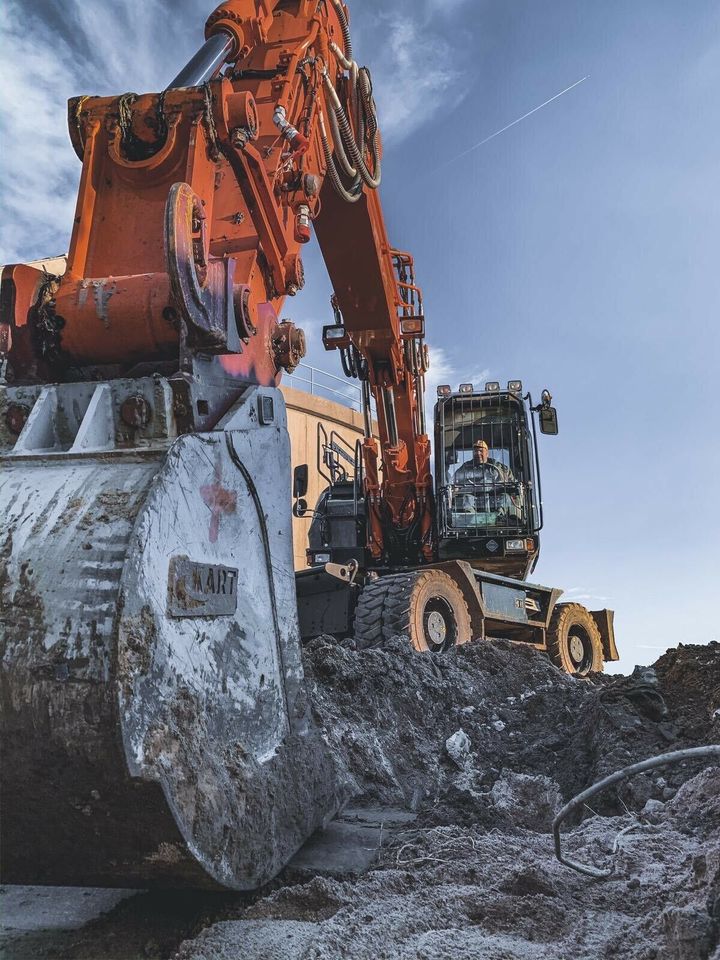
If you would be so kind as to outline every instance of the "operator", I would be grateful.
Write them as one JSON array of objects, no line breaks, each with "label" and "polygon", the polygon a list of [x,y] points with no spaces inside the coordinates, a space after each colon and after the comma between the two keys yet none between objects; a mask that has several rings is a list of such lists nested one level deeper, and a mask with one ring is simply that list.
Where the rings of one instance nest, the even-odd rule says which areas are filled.
[{"label": "operator", "polygon": [[[522,518],[522,491],[512,492],[503,485],[516,483],[511,469],[501,462],[489,457],[489,448],[486,441],[479,439],[473,442],[473,458],[459,467],[453,479],[454,484],[467,484],[482,488],[483,492],[476,490],[475,495],[470,497],[472,504],[471,512],[489,513],[497,515],[497,522],[502,522],[503,516],[507,521],[518,522]],[[467,496],[461,493],[459,495],[467,509]]]},{"label": "operator", "polygon": [[503,463],[489,457],[489,447],[485,440],[479,439],[473,442],[473,459],[461,465],[456,471],[453,479],[455,483],[473,483],[480,484],[513,483],[515,479],[510,469]]}]

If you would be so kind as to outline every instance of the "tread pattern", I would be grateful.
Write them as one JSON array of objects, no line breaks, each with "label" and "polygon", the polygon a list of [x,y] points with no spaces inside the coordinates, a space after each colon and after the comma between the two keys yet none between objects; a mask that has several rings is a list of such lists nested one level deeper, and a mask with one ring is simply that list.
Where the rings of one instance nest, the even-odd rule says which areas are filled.
[{"label": "tread pattern", "polygon": [[383,633],[382,629],[385,599],[387,594],[389,577],[385,577],[370,582],[365,585],[360,593],[354,616],[354,637],[359,649],[365,649],[381,645],[383,641]]},{"label": "tread pattern", "polygon": [[410,637],[412,596],[421,581],[428,578],[429,574],[425,573],[415,573],[413,574],[403,574],[387,577],[388,589],[382,627],[383,640],[388,641],[397,636],[406,636]]},{"label": "tread pattern", "polygon": [[[413,637],[413,613],[418,591],[437,578],[438,572],[432,569],[425,571],[415,571],[384,576],[367,584],[361,592],[355,612],[354,627],[355,638],[359,649],[378,647],[398,636],[406,636],[417,649],[421,649]],[[469,614],[464,600],[460,594],[458,600],[464,606],[464,617],[460,614],[460,629],[462,634],[463,619],[467,619],[467,629],[469,633]]]}]

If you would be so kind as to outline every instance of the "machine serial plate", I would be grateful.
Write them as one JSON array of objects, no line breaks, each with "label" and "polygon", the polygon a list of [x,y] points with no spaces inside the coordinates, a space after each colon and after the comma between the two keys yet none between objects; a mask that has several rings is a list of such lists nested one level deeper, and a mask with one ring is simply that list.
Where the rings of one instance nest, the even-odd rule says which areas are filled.
[{"label": "machine serial plate", "polygon": [[211,617],[233,615],[237,608],[237,594],[238,570],[223,566],[195,562],[184,556],[171,557],[169,568],[168,597],[168,616],[177,618],[192,617]]}]

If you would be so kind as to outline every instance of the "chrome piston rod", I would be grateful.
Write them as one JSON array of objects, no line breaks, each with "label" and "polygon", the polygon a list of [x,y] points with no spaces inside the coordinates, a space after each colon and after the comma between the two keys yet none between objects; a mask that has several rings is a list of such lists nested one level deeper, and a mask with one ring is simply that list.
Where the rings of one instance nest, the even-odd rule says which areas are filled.
[{"label": "chrome piston rod", "polygon": [[167,89],[197,86],[204,84],[216,77],[232,53],[235,41],[231,35],[223,30],[209,38],[168,86]]}]

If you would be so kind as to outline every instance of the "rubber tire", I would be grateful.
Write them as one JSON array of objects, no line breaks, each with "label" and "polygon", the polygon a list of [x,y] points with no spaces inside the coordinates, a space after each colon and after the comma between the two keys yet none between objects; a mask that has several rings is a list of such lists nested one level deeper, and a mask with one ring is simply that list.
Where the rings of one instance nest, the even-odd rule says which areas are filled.
[{"label": "rubber tire", "polygon": [[384,607],[389,585],[387,581],[392,578],[386,577],[367,582],[361,592],[355,610],[353,628],[354,638],[358,649],[366,649],[382,645],[383,639],[383,623]]},{"label": "rubber tire", "polygon": [[[557,604],[553,612],[547,634],[548,653],[553,663],[566,673],[578,677],[586,676],[591,672],[602,672],[604,663],[602,641],[598,627],[589,611],[582,604],[573,603]],[[585,647],[585,659],[580,667],[573,659],[570,652],[570,639],[576,626]]]},{"label": "rubber tire", "polygon": [[[460,643],[468,642],[471,638],[471,622],[467,605],[460,589],[452,578],[439,570],[428,570],[386,577],[388,588],[383,611],[382,633],[385,641],[399,635],[406,635],[415,649],[420,652],[440,652]],[[428,641],[424,625],[425,609],[433,601],[437,601],[450,625],[446,641],[441,647],[433,647]]]}]

